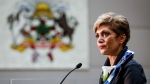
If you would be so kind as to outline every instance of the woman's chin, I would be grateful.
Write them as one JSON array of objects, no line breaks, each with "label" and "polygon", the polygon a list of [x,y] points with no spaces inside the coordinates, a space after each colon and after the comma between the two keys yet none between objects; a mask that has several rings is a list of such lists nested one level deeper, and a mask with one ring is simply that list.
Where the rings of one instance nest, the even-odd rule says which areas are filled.
[{"label": "woman's chin", "polygon": [[100,50],[100,53],[103,55],[108,55],[109,54],[108,51],[104,50]]},{"label": "woman's chin", "polygon": [[106,52],[102,51],[99,52],[103,55],[106,55]]}]

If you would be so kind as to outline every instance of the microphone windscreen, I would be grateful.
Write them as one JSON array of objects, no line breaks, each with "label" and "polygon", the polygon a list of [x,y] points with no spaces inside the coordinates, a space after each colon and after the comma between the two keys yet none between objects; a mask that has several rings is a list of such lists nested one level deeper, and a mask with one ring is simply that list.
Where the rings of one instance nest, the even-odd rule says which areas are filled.
[{"label": "microphone windscreen", "polygon": [[82,65],[82,63],[80,63],[76,65],[76,69],[79,69]]}]

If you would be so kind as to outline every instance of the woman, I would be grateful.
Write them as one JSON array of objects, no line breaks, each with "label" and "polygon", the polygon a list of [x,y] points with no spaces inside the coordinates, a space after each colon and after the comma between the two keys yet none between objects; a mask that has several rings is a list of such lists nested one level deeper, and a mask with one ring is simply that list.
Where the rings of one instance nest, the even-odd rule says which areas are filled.
[{"label": "woman", "polygon": [[[95,23],[93,28],[95,32],[97,40],[97,45],[102,55],[107,55],[107,58],[103,67],[102,66],[103,70],[101,74],[99,84],[146,84],[147,81],[142,66],[133,59],[134,53],[135,52],[130,51],[126,45],[130,38],[130,29],[129,24],[127,20],[124,16],[115,14],[116,13],[110,12],[108,13],[102,14],[97,20]],[[108,70],[105,70],[106,68],[110,70],[107,73],[106,71]]]}]

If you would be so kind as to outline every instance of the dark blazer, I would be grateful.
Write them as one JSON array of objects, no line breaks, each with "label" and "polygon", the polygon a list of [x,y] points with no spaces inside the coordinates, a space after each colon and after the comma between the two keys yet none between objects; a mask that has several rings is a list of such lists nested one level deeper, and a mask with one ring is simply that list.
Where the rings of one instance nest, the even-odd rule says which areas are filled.
[{"label": "dark blazer", "polygon": [[[117,74],[115,78],[113,79],[111,84],[146,84],[147,82],[145,74],[143,69],[142,66],[133,59],[131,57],[127,59],[123,66],[117,70]],[[128,47],[124,47],[124,48],[119,54],[114,63],[114,65],[117,65],[119,61],[120,61],[122,57],[125,53],[127,51]],[[110,66],[110,63],[108,58],[107,58],[105,63],[104,66]],[[102,80],[100,77],[99,84],[103,84]]]}]

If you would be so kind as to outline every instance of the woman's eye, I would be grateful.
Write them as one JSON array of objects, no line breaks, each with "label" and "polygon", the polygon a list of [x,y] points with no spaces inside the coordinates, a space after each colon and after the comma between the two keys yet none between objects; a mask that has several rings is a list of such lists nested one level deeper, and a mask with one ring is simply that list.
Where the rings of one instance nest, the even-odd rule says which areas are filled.
[{"label": "woman's eye", "polygon": [[100,36],[96,35],[94,36],[97,38]]},{"label": "woman's eye", "polygon": [[107,37],[109,34],[110,33],[104,32],[103,33],[103,37]]}]

